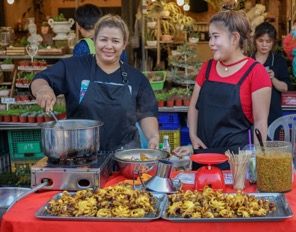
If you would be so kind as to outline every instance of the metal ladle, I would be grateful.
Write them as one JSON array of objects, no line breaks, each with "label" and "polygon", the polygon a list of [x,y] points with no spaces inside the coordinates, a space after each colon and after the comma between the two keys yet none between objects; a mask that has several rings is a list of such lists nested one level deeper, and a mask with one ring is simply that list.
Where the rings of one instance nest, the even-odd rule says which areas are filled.
[{"label": "metal ladle", "polygon": [[60,123],[58,119],[54,113],[53,111],[48,111],[49,114],[54,118],[55,122],[54,121],[53,126],[54,128],[57,124],[60,129],[64,129],[64,128]]},{"label": "metal ladle", "polygon": [[265,153],[265,148],[263,142],[261,133],[259,129],[255,128],[255,133],[257,137],[258,141],[260,145],[261,150],[263,153],[264,155]]}]

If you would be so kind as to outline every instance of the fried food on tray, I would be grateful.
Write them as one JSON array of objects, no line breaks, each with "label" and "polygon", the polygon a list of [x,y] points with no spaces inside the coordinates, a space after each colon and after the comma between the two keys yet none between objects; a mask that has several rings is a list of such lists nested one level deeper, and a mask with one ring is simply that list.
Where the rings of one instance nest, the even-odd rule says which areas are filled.
[{"label": "fried food on tray", "polygon": [[265,216],[276,209],[274,203],[269,201],[265,199],[257,199],[255,196],[249,195],[239,192],[235,194],[225,194],[221,191],[216,191],[208,187],[205,187],[202,192],[196,191],[190,191],[190,190],[178,192],[169,196],[169,205],[166,212],[168,216],[175,216],[187,218],[217,218],[252,217],[256,217]]},{"label": "fried food on tray", "polygon": [[88,190],[81,190],[72,195],[68,192],[64,191],[59,199],[49,201],[48,205],[46,209],[48,213],[54,216],[62,216],[77,217],[81,216],[98,217],[143,217],[148,214],[156,212],[155,208],[156,200],[150,192],[146,192],[135,190],[129,185],[118,185],[113,187],[109,187],[105,189],[99,189],[95,192]]}]

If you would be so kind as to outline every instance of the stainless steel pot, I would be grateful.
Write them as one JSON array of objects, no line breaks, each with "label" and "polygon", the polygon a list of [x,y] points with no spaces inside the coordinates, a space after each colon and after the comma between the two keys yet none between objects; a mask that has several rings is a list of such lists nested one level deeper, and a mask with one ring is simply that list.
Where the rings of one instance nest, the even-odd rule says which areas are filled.
[{"label": "stainless steel pot", "polygon": [[104,125],[99,121],[78,119],[74,119],[72,120],[59,120],[59,126],[56,126],[56,122],[47,122],[41,124],[41,130],[42,144],[43,150],[46,156],[50,158],[58,160],[59,159],[75,158],[76,156],[80,156],[86,154],[92,154],[98,151],[100,146],[100,139],[99,134],[100,126]]},{"label": "stainless steel pot", "polygon": [[[157,167],[158,160],[168,158],[169,154],[167,152],[158,150],[148,149],[128,149],[130,150],[125,150],[117,151],[114,155],[114,160],[116,160],[119,167],[119,170],[121,174],[127,178],[132,179],[138,176],[138,174],[144,173],[147,172],[151,174],[155,174]],[[143,158],[144,155],[144,160]]]}]

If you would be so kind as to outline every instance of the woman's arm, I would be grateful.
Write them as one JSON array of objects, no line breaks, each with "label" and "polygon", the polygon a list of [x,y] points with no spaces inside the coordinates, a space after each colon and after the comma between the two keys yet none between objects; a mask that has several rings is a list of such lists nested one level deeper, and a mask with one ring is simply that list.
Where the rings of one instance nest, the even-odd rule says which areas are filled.
[{"label": "woman's arm", "polygon": [[198,113],[197,109],[195,107],[196,104],[198,99],[200,90],[200,86],[197,84],[195,84],[195,85],[191,99],[188,112],[188,121],[189,133],[193,148],[196,149],[201,148],[206,148],[205,144],[198,138],[197,131]]},{"label": "woman's arm", "polygon": [[280,54],[277,54],[273,57],[275,57],[275,60],[273,68],[268,70],[269,77],[271,78],[272,84],[275,89],[280,92],[287,92],[289,83],[290,82],[289,77],[288,67],[286,59]]},{"label": "woman's arm", "polygon": [[47,81],[43,79],[36,79],[32,81],[31,86],[30,85],[32,95],[36,98],[37,104],[41,106],[43,108],[45,108],[46,112],[54,110],[53,109],[53,107],[56,101],[56,97],[53,90],[49,85]]},{"label": "woman's arm", "polygon": [[146,117],[142,119],[141,118],[140,124],[142,129],[145,136],[148,140],[148,147],[152,149],[158,149],[159,145],[159,134],[158,125],[158,121],[156,117]]},{"label": "woman's arm", "polygon": [[276,89],[280,92],[286,92],[288,91],[288,87],[287,83],[278,79],[276,79],[278,78],[274,76],[274,73],[275,72],[271,71],[273,74],[269,73],[269,74],[271,78],[272,83],[275,88]]},{"label": "woman's arm", "polygon": [[[271,96],[271,88],[269,87],[264,87],[252,93],[252,107],[254,122],[254,128],[255,128],[259,129],[262,135],[262,139],[265,141],[267,138],[267,134],[268,122],[267,124],[269,111]],[[257,138],[254,133],[254,143],[258,143]]]}]

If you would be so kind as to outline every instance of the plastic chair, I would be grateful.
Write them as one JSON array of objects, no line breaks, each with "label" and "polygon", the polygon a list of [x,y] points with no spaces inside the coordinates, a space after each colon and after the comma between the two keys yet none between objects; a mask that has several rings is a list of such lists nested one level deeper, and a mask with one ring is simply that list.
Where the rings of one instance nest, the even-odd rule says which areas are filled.
[{"label": "plastic chair", "polygon": [[275,138],[277,129],[282,128],[284,131],[284,141],[291,142],[292,146],[293,161],[294,169],[296,166],[296,139],[296,114],[291,114],[289,115],[283,116],[279,118],[274,121],[269,125],[267,133],[269,138],[272,140],[276,139]]},{"label": "plastic chair", "polygon": [[[284,141],[287,141],[292,142],[294,139],[294,132],[296,128],[294,128],[296,125],[296,114],[289,114],[291,115],[286,115],[279,118],[274,121],[269,125],[267,133],[269,138],[274,141],[277,129],[282,128],[284,132]],[[295,120],[295,124],[294,122]]]}]

